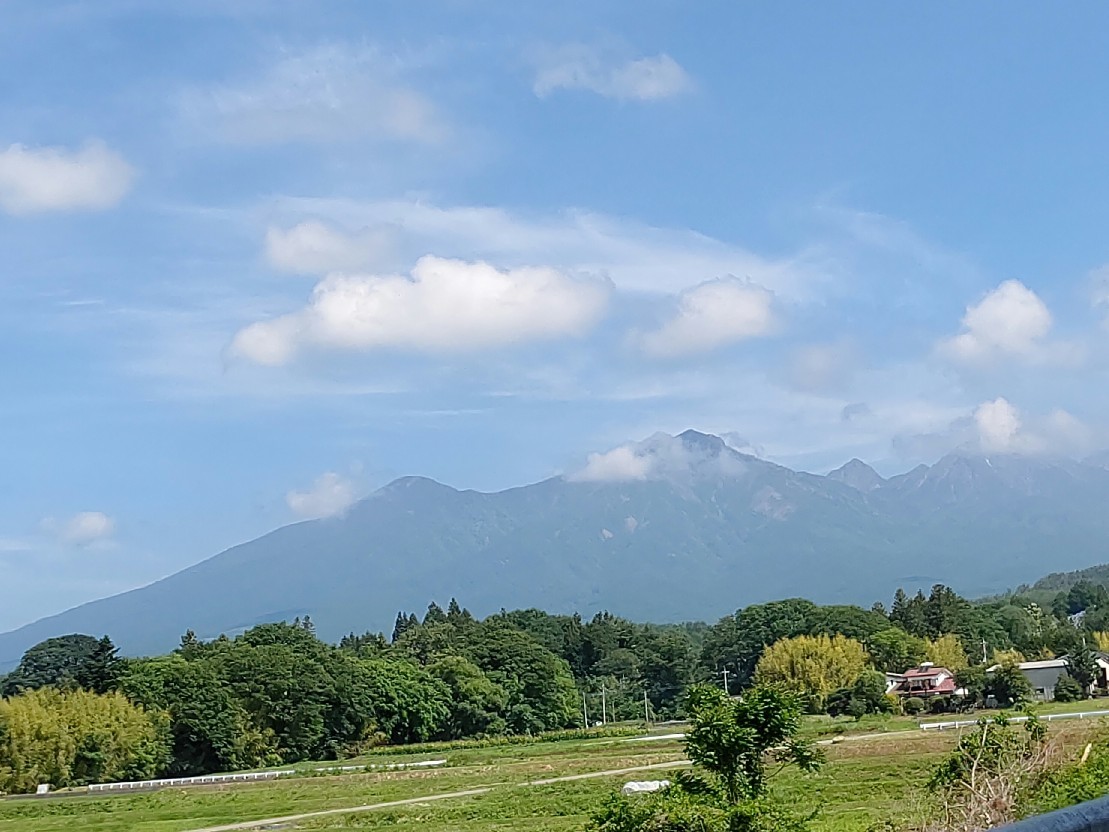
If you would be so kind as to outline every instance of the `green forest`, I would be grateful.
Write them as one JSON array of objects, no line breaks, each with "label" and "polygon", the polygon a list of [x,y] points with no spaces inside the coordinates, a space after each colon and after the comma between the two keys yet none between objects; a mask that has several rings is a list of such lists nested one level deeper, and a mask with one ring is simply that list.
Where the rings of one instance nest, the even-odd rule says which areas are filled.
[{"label": "green forest", "polygon": [[966,710],[992,699],[1006,706],[1030,695],[1014,665],[1022,659],[1066,655],[1071,677],[1083,683],[1058,692],[1060,698],[1087,695],[1093,650],[1109,646],[1109,594],[1101,585],[1082,580],[1046,599],[1017,594],[976,604],[941,585],[911,596],[899,591],[888,607],[822,606],[800,598],[747,606],[715,624],[638,624],[603,612],[590,619],[533,610],[502,611],[480,621],[452,599],[446,610],[433,602],[422,615],[399,613],[392,633],[350,634],[334,645],[319,640],[309,619],[261,624],[236,637],[202,641],[189,631],[169,656],[122,658],[108,636],[70,635],[48,640],[28,650],[19,666],[0,681],[0,793],[28,792],[42,782],[61,787],[108,781],[193,775],[356,756],[379,746],[544,734],[606,723],[683,718],[691,685],[710,682],[736,695],[755,684],[788,687],[808,711],[857,716],[916,707],[886,695],[883,671],[901,672],[926,660],[954,670],[966,695],[930,701],[932,711]]}]

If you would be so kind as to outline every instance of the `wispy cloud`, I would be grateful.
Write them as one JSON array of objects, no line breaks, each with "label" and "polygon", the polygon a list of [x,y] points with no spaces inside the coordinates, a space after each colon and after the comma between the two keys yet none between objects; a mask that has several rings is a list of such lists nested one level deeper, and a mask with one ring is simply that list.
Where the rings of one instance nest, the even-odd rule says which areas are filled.
[{"label": "wispy cloud", "polygon": [[353,482],[334,472],[327,472],[318,477],[308,489],[302,491],[294,490],[287,492],[286,502],[290,510],[298,517],[307,519],[329,517],[341,514],[356,501],[355,487]]},{"label": "wispy cloud", "polygon": [[640,335],[638,339],[640,345],[647,354],[655,357],[670,358],[706,352],[740,341],[770,334],[776,326],[772,293],[762,287],[732,278],[709,281],[682,292],[677,299],[677,308],[673,315],[657,329]]},{"label": "wispy cloud", "polygon": [[666,53],[631,59],[619,59],[595,47],[577,44],[546,51],[541,57],[533,88],[536,96],[545,97],[559,90],[586,90],[605,97],[624,100],[651,101],[678,96],[693,89],[693,81],[679,63]]},{"label": "wispy cloud", "polygon": [[443,140],[449,131],[437,107],[422,93],[403,81],[396,66],[375,50],[328,43],[303,52],[285,52],[258,75],[210,87],[189,89],[181,99],[182,114],[198,129],[229,141],[245,143],[330,142],[372,138],[431,144]]},{"label": "wispy cloud", "polygon": [[100,511],[83,511],[63,520],[48,518],[44,519],[41,525],[43,530],[53,535],[62,542],[74,546],[85,546],[109,541],[115,533],[116,524],[113,518]]},{"label": "wispy cloud", "polygon": [[335,271],[354,271],[378,267],[390,255],[395,244],[395,230],[389,227],[367,228],[351,233],[345,233],[320,222],[308,220],[286,229],[272,227],[266,232],[265,251],[267,260],[274,268],[287,273],[320,275]]}]

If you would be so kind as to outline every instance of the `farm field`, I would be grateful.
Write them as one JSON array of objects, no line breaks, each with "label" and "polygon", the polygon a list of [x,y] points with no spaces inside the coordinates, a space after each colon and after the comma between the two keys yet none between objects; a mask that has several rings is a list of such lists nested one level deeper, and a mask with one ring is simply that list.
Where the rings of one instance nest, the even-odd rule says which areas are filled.
[{"label": "farm field", "polygon": [[[594,809],[629,779],[666,778],[668,763],[680,764],[685,758],[680,740],[663,740],[647,743],[608,738],[446,751],[447,766],[439,769],[309,776],[257,783],[183,788],[109,796],[61,795],[47,799],[11,799],[0,801],[0,832],[68,832],[78,829],[100,832],[189,832],[232,824],[408,800],[415,802],[352,813],[336,813],[281,823],[278,828],[314,830],[373,829],[389,826],[431,832],[474,830],[558,832],[583,829]],[[911,818],[927,798],[923,787],[932,766],[957,740],[958,732],[924,732],[920,730],[855,736],[824,744],[828,764],[815,776],[786,771],[776,782],[775,791],[799,808],[818,810],[814,832],[856,832],[883,820]],[[1079,747],[1108,725],[1104,719],[1059,722],[1050,729],[1071,747]],[[660,768],[598,776],[591,775],[648,766]],[[374,764],[392,760],[389,755],[372,755]],[[542,782],[584,775],[588,778],[546,783]]]}]

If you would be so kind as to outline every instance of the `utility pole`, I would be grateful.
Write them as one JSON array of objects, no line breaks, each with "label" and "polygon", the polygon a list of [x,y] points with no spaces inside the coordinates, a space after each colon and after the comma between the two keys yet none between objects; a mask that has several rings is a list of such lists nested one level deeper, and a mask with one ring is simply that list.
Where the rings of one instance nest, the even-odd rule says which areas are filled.
[{"label": "utility pole", "polygon": [[988,660],[987,657],[987,646],[986,641],[983,637],[982,642],[982,646],[983,664],[986,664]]},{"label": "utility pole", "polygon": [[607,708],[606,691],[604,683],[602,683],[602,725],[607,725]]},{"label": "utility pole", "polygon": [[728,682],[728,673],[726,665],[722,668],[723,680],[723,685],[725,693],[729,693]]},{"label": "utility pole", "polygon": [[649,702],[646,689],[644,689],[644,704],[645,723],[648,729],[650,725],[649,706]]},{"label": "utility pole", "polygon": [[590,728],[589,727],[589,721],[587,703],[587,696],[584,690],[582,695],[583,705],[583,717],[586,729]]}]

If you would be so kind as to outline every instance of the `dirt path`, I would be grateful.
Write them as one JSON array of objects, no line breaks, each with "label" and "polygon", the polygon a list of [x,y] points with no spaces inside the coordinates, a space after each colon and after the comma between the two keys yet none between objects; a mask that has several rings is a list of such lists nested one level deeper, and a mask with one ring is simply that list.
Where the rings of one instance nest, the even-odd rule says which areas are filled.
[{"label": "dirt path", "polygon": [[[362,812],[484,794],[498,787],[491,786],[353,807],[323,810],[298,814],[188,830],[188,832],[239,832],[270,827],[280,827],[306,820],[321,817]],[[529,787],[543,786],[556,783],[627,774],[643,771],[670,768],[689,765],[689,760],[675,761],[557,777],[527,782],[521,785]]]}]

